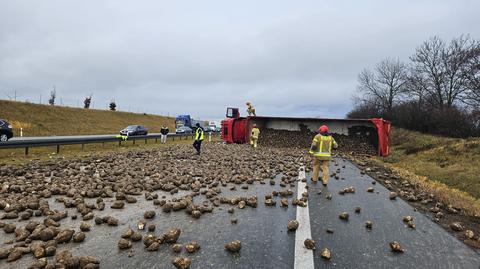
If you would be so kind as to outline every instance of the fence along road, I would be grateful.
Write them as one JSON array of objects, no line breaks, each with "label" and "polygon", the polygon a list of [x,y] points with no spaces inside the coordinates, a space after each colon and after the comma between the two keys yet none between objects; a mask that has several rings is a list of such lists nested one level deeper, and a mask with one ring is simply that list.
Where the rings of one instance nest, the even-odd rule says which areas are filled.
[{"label": "fence along road", "polygon": [[[120,146],[124,141],[117,135],[87,135],[83,136],[62,136],[54,137],[56,136],[44,137],[27,137],[20,139],[13,139],[6,142],[0,143],[0,149],[25,148],[25,155],[28,155],[29,148],[34,147],[39,147],[56,146],[58,154],[60,151],[60,146],[65,145],[82,145],[82,149],[85,144],[113,142],[118,142]],[[144,140],[146,145],[148,140],[155,139],[155,144],[162,135],[158,133],[138,136],[132,136],[128,137],[127,141],[133,141],[134,145],[136,140]],[[194,138],[194,134],[180,134],[172,133],[168,135],[172,140]]]}]

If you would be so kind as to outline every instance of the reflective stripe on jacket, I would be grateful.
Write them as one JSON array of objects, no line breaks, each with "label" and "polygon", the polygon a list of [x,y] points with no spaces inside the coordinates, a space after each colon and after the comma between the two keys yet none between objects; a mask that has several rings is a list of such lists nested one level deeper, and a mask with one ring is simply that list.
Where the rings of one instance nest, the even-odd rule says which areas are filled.
[{"label": "reflective stripe on jacket", "polygon": [[311,154],[318,157],[323,157],[330,158],[331,154],[331,151],[332,147],[335,148],[338,146],[336,142],[332,136],[330,135],[326,135],[318,134],[314,137],[309,153]]},{"label": "reflective stripe on jacket", "polygon": [[204,139],[204,132],[202,128],[200,127],[199,126],[196,130],[195,140],[199,141],[203,141]]},{"label": "reflective stripe on jacket", "polygon": [[257,139],[258,139],[260,132],[261,131],[257,128],[253,128],[252,130],[251,137]]}]

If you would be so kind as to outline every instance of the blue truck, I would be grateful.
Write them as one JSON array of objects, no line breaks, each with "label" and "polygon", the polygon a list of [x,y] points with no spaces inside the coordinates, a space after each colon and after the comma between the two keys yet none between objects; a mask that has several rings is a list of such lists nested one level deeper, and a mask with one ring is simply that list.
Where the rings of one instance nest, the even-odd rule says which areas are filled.
[{"label": "blue truck", "polygon": [[193,119],[190,115],[180,115],[178,116],[177,116],[175,121],[177,130],[180,127],[185,126],[190,128],[193,130],[194,130],[197,123],[199,123],[201,127],[205,129],[205,122],[203,121]]}]

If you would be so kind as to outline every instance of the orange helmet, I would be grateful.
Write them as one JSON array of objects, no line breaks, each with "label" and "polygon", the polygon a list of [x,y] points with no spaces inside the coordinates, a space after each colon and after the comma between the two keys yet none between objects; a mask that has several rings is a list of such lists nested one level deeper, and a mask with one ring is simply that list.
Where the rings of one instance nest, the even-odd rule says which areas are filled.
[{"label": "orange helmet", "polygon": [[323,126],[320,126],[318,131],[321,133],[327,133],[328,131],[328,127],[325,125],[321,125]]}]

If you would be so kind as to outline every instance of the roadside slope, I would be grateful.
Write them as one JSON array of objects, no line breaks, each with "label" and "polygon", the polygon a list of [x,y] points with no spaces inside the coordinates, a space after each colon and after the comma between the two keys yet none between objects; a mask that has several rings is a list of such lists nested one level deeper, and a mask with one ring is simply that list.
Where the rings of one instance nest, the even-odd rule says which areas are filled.
[{"label": "roadside slope", "polygon": [[44,105],[12,101],[0,100],[0,118],[8,120],[14,127],[15,136],[18,136],[21,128],[23,128],[23,136],[36,136],[90,134],[113,134],[117,132],[128,125],[135,124],[145,125],[151,132],[158,132],[162,124],[166,124],[171,130],[174,130],[174,118],[155,115],[149,115],[116,111],[76,108]]},{"label": "roadside slope", "polygon": [[392,136],[392,152],[390,156],[383,161],[390,163],[393,167],[398,168],[446,185],[453,188],[467,193],[478,199],[480,198],[480,176],[478,172],[480,163],[480,138],[460,139],[429,135],[397,128],[394,128]]}]

